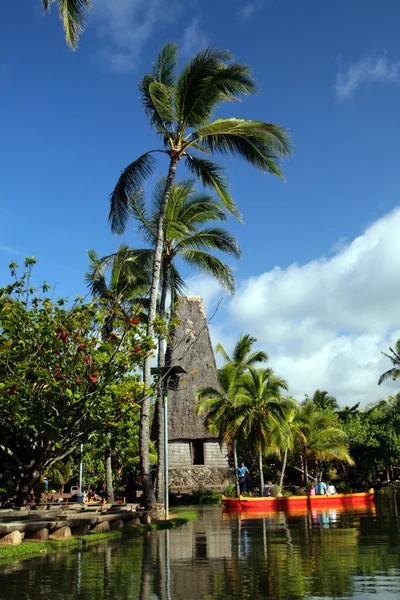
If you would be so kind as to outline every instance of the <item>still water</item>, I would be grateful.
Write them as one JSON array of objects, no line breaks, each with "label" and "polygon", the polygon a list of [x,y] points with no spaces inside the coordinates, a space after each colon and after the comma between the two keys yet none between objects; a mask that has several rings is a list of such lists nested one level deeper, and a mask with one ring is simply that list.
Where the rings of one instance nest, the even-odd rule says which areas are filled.
[{"label": "still water", "polygon": [[400,524],[396,499],[392,496],[372,506],[349,511],[323,510],[309,512],[241,515],[223,513],[218,507],[200,509],[198,520],[175,530],[149,533],[140,538],[126,538],[81,551],[22,562],[0,567],[0,598],[10,600],[157,600],[221,600],[249,598],[256,600],[263,598],[285,599],[302,598],[339,598],[393,600],[400,598]]}]

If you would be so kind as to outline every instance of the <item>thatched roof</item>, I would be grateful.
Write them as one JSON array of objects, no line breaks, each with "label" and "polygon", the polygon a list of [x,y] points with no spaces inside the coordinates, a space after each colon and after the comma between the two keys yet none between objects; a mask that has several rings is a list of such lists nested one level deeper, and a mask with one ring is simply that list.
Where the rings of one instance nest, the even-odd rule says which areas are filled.
[{"label": "thatched roof", "polygon": [[171,335],[171,345],[168,358],[170,366],[180,365],[189,373],[182,377],[177,390],[170,390],[168,395],[169,405],[169,440],[188,439],[208,439],[216,437],[204,429],[203,417],[198,417],[195,411],[196,393],[199,388],[205,386],[217,387],[217,380],[215,372],[215,360],[204,310],[203,300],[199,297],[192,296],[190,297],[182,297],[179,301],[177,316],[180,323],[173,331]]}]

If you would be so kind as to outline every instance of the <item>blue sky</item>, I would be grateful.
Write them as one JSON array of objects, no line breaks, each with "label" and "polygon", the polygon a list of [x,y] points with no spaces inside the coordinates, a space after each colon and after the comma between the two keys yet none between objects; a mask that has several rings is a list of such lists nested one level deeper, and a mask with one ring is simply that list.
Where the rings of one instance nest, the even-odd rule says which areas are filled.
[{"label": "blue sky", "polygon": [[[259,95],[226,107],[222,114],[267,120],[289,127],[294,141],[294,156],[284,165],[286,183],[258,173],[236,160],[227,161],[232,192],[243,214],[245,227],[229,222],[243,249],[243,259],[235,265],[239,291],[235,301],[226,300],[213,323],[212,334],[230,347],[240,330],[253,330],[271,356],[271,361],[290,382],[292,370],[294,395],[314,391],[306,385],[328,388],[344,403],[373,400],[378,394],[375,375],[386,362],[379,354],[397,334],[397,302],[399,286],[391,281],[396,275],[397,212],[400,184],[398,174],[400,51],[398,42],[399,2],[371,0],[254,0],[246,3],[235,0],[195,2],[149,0],[93,0],[95,10],[88,15],[88,26],[75,53],[67,48],[55,7],[50,16],[42,17],[39,0],[6,3],[2,10],[3,28],[0,59],[1,93],[1,151],[0,174],[1,205],[0,274],[5,282],[8,261],[32,254],[38,258],[37,276],[57,285],[58,294],[71,296],[85,291],[83,277],[87,264],[86,249],[94,248],[101,255],[114,251],[122,239],[111,235],[107,221],[110,194],[122,168],[157,142],[145,120],[136,84],[166,40],[176,40],[182,48],[182,61],[208,43],[231,50],[237,60],[250,64],[259,86]],[[352,282],[360,277],[358,296],[335,271],[342,255],[342,269],[358,237],[372,250],[384,240],[388,226],[394,243],[387,254],[375,256],[376,271],[370,272],[371,254],[363,254],[365,269],[352,266]],[[325,264],[332,280],[339,300],[325,318],[330,337],[310,343],[321,306],[326,304],[329,285],[317,267]],[[259,289],[261,318],[291,326],[284,336],[253,321],[251,303],[243,309],[242,301],[252,284],[270,281]],[[381,323],[378,298],[362,324],[354,325],[383,269],[389,271],[381,290],[387,320]],[[347,344],[351,344],[344,365],[360,359],[359,343],[366,357],[354,382],[339,387],[337,370]],[[187,273],[191,292],[205,295],[209,312],[221,292],[207,280]],[[140,245],[131,227],[122,240]],[[272,311],[274,295],[283,294],[281,304]],[[294,262],[298,265],[299,277],[290,284]],[[318,271],[311,288],[308,277],[315,267]],[[293,363],[303,365],[298,373],[293,373]],[[301,312],[295,299],[305,298]],[[374,342],[364,340],[364,335],[375,335]],[[331,357],[322,368],[324,352]],[[386,305],[388,293],[392,301],[390,311]],[[375,234],[379,240],[367,244]],[[349,319],[339,318],[348,311]],[[280,289],[287,277],[287,288]]]}]

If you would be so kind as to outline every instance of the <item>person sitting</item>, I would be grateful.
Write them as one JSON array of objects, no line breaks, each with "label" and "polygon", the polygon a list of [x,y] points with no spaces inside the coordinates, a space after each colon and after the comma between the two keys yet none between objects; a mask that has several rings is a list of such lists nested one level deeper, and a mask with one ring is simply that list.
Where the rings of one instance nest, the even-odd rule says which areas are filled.
[{"label": "person sitting", "polygon": [[315,496],[316,494],[315,487],[311,486],[313,487],[311,487],[309,492],[310,496]]},{"label": "person sitting", "polygon": [[326,495],[327,489],[327,487],[325,483],[319,478],[317,482],[314,486],[316,496],[317,495]]},{"label": "person sitting", "polygon": [[[283,496],[282,495],[280,486],[276,483],[270,486],[270,495],[273,497]],[[270,484],[272,483],[270,482],[269,482]]]},{"label": "person sitting", "polygon": [[268,497],[272,494],[270,494],[271,482],[269,481],[265,483],[264,486],[262,494],[263,497]]},{"label": "person sitting", "polygon": [[335,487],[332,483],[329,483],[328,487],[327,485],[327,495],[333,495],[337,494],[337,491]]}]

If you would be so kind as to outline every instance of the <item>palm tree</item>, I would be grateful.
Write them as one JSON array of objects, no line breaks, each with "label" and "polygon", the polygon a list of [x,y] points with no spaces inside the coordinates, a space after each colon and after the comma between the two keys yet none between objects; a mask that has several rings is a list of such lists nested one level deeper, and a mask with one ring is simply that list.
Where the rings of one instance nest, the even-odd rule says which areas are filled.
[{"label": "palm tree", "polygon": [[[238,466],[236,435],[237,406],[240,392],[240,378],[238,378],[236,369],[230,364],[226,364],[220,369],[216,370],[218,387],[214,387],[210,386],[201,388],[198,392],[196,397],[197,407],[196,411],[198,415],[205,415],[204,422],[205,428],[218,436],[220,442],[225,441],[233,446],[234,461],[235,473],[236,473]],[[236,479],[236,491],[238,497],[239,489],[238,482]]]},{"label": "palm tree", "polygon": [[[239,389],[241,377],[248,368],[258,363],[268,361],[268,355],[263,351],[252,351],[253,344],[257,342],[257,339],[249,334],[241,334],[239,339],[234,348],[230,357],[221,344],[217,344],[216,348],[216,352],[222,355],[225,363],[225,367],[229,367],[232,379],[234,379],[237,390]],[[238,395],[237,391],[235,400],[232,404],[230,411],[230,415],[224,431],[224,436],[231,444],[233,449],[235,473],[238,467],[236,429],[236,415],[234,409]],[[239,495],[239,487],[237,479],[236,486],[237,495]]]},{"label": "palm tree", "polygon": [[[149,273],[145,271],[140,261],[142,256],[127,256],[129,248],[125,245],[121,245],[113,257],[108,263],[98,258],[96,252],[92,250],[88,251],[89,259],[89,270],[85,278],[92,294],[105,300],[112,306],[121,306],[134,303],[143,304],[143,295],[148,292],[150,282]],[[114,494],[112,472],[111,434],[108,434],[108,443],[105,450],[106,489],[108,502],[114,502]],[[103,337],[106,338],[112,334],[114,321],[112,313],[104,326]],[[110,278],[108,283],[105,272],[108,264],[110,268]]]},{"label": "palm tree", "polygon": [[[218,251],[239,258],[241,255],[237,240],[224,229],[211,224],[219,221],[226,222],[226,214],[220,204],[204,193],[196,193],[192,179],[173,184],[164,222],[164,245],[162,257],[162,267],[161,290],[158,308],[159,317],[165,319],[168,290],[171,296],[171,308],[173,312],[178,296],[183,292],[185,285],[175,265],[176,259],[180,258],[188,266],[201,272],[211,275],[232,295],[236,289],[232,269],[209,251]],[[149,212],[146,206],[144,193],[141,189],[133,195],[130,201],[130,212],[138,224],[137,231],[152,248],[146,250],[127,250],[125,255],[146,264],[151,268],[156,238],[159,208],[165,187],[165,177],[159,181],[154,190],[152,208]],[[162,382],[159,383],[155,414],[157,429],[158,448],[162,449],[164,432],[162,399],[163,395]],[[164,496],[163,479],[163,455],[162,450],[159,455],[157,484],[157,499],[161,502]],[[160,373],[165,365],[165,335],[159,334],[158,367]],[[103,261],[107,263],[111,257],[106,257]]]},{"label": "palm tree", "polygon": [[279,484],[282,489],[287,462],[288,453],[294,450],[298,423],[298,418],[300,406],[292,397],[281,398],[281,404],[282,418],[278,421],[273,421],[271,428],[271,449],[275,450],[282,457],[282,464]]},{"label": "palm tree", "polygon": [[382,352],[393,364],[393,368],[383,373],[380,377],[378,381],[378,386],[389,378],[395,380],[399,377],[400,373],[400,339],[396,341],[395,349],[389,347],[390,354]]},{"label": "palm tree", "polygon": [[316,407],[322,410],[330,410],[335,411],[339,409],[338,401],[334,397],[329,395],[327,391],[322,391],[317,389],[314,394],[311,400]]},{"label": "palm tree", "polygon": [[[169,163],[165,186],[159,208],[149,305],[147,335],[153,337],[164,241],[166,211],[178,165],[183,159],[189,171],[206,187],[214,190],[227,210],[239,218],[238,210],[228,192],[227,183],[220,166],[208,159],[198,157],[199,153],[218,153],[224,156],[235,155],[243,158],[262,172],[270,173],[282,177],[280,161],[290,153],[290,139],[287,131],[279,126],[261,121],[238,118],[222,118],[211,120],[218,106],[227,101],[236,100],[243,95],[255,93],[256,88],[248,67],[232,61],[232,56],[227,52],[210,47],[201,51],[185,66],[180,74],[176,77],[177,45],[169,42],[160,52],[151,74],[147,73],[139,84],[143,106],[150,123],[163,142],[163,147],[146,152],[127,166],[123,171],[111,195],[110,220],[113,233],[124,233],[129,215],[129,199],[154,174],[156,166],[154,152],[167,155]],[[155,501],[148,452],[150,409],[150,395],[146,393],[142,405],[141,434],[141,465],[144,488],[144,499],[147,507],[152,507]],[[145,358],[144,373],[145,390],[149,389],[151,382],[151,355]]]},{"label": "palm tree", "polygon": [[243,373],[248,367],[253,367],[256,363],[265,362],[268,360],[268,355],[263,351],[252,351],[253,344],[258,340],[249,334],[241,334],[239,339],[234,348],[231,356],[230,357],[221,344],[217,344],[216,348],[216,352],[222,355],[225,363],[233,365],[236,368],[239,375]]},{"label": "palm tree", "polygon": [[316,477],[320,476],[319,467],[321,461],[325,461],[334,460],[351,465],[355,464],[349,453],[348,446],[348,438],[344,431],[340,428],[338,420],[335,414],[330,410],[320,410],[311,401],[307,401],[300,406],[295,433],[300,447],[302,461],[304,480],[304,484],[308,485],[308,478],[310,462],[313,461],[316,473]]},{"label": "palm tree", "polygon": [[254,450],[258,451],[260,476],[260,485],[261,495],[264,486],[263,467],[263,454],[271,449],[272,441],[271,430],[279,426],[283,417],[281,398],[281,391],[289,388],[285,380],[276,376],[271,368],[257,369],[250,365],[242,376],[240,382],[241,391],[240,395],[237,419],[237,435],[239,439],[246,440]]},{"label": "palm tree", "polygon": [[79,37],[83,31],[85,26],[85,10],[92,8],[91,0],[42,0],[42,4],[44,13],[50,12],[51,4],[56,2],[58,5],[59,14],[63,24],[67,44],[74,50],[77,48]]}]

